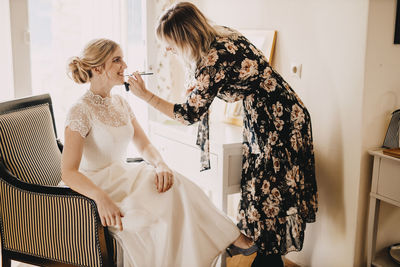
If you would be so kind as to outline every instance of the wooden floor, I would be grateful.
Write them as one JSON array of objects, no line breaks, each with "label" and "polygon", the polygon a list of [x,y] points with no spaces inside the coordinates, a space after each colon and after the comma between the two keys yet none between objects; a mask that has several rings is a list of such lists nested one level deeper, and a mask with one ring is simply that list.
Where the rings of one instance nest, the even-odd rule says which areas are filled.
[{"label": "wooden floor", "polygon": [[[246,256],[238,255],[231,258],[232,257],[227,257],[226,262],[227,260],[227,264],[226,267],[251,267],[251,265],[256,255],[257,254],[252,254],[254,255]],[[300,267],[300,266],[284,258],[284,266],[287,267]],[[22,263],[12,262],[12,267],[34,267],[34,266]]]},{"label": "wooden floor", "polygon": [[[227,264],[226,267],[250,267],[253,261],[256,256],[256,253],[253,254],[249,256],[237,255],[233,257],[227,257],[226,260]],[[285,267],[300,267],[300,266],[284,258],[283,257]]]},{"label": "wooden floor", "polygon": [[[251,267],[251,265],[257,253],[253,253],[255,254],[249,256],[237,255],[233,257],[227,257],[226,260],[227,264],[226,267]],[[300,266],[284,258],[283,257],[285,267],[300,267]],[[12,267],[34,267],[34,266],[22,263],[18,263],[13,261],[12,263]]]}]

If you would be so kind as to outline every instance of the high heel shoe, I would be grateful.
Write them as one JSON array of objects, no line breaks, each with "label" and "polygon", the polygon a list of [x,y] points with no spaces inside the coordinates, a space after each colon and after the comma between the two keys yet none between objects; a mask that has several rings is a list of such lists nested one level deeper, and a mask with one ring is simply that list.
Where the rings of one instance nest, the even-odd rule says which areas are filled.
[{"label": "high heel shoe", "polygon": [[258,251],[258,248],[256,244],[255,244],[249,248],[245,249],[238,247],[233,244],[231,244],[227,249],[226,247],[226,251],[230,257],[232,257],[238,254],[242,254],[243,255],[248,256]]}]

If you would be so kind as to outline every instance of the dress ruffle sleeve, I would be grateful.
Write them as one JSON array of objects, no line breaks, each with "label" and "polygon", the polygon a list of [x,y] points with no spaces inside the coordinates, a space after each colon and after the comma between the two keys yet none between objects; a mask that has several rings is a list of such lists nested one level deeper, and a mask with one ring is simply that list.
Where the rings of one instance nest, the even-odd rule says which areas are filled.
[{"label": "dress ruffle sleeve", "polygon": [[[174,105],[174,115],[175,119],[187,125],[199,122],[197,140],[196,144],[201,148],[201,171],[210,169],[209,142],[209,120],[208,111],[212,102],[217,95],[221,88],[225,86],[226,81],[225,76],[225,69],[219,64],[218,55],[215,51],[211,50],[210,54],[215,57],[213,62],[203,62],[203,66],[196,71],[195,89],[189,94],[185,103]],[[208,60],[211,57],[207,57]]]}]

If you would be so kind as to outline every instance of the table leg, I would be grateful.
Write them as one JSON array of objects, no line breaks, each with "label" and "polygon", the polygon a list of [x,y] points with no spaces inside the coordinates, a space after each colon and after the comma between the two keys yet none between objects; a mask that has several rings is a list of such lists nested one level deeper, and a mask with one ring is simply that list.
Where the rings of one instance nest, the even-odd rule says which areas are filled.
[{"label": "table leg", "polygon": [[379,215],[380,201],[374,197],[370,196],[369,214],[368,219],[368,225],[367,246],[367,266],[372,266],[372,261],[374,260],[375,254],[376,245],[377,229],[379,219]]}]

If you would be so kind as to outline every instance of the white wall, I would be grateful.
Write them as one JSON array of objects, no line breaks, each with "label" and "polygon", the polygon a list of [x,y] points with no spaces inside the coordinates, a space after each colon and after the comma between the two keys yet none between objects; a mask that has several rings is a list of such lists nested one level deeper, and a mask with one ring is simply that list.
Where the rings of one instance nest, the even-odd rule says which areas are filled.
[{"label": "white wall", "polygon": [[14,84],[13,75],[12,52],[12,48],[10,26],[10,13],[9,0],[0,0],[0,34],[1,38],[0,47],[0,80],[2,84],[2,88],[0,90],[0,101],[4,101],[10,99],[14,97]]},{"label": "white wall", "polygon": [[[382,145],[389,122],[393,111],[400,108],[400,45],[393,45],[396,0],[370,0],[368,23],[364,95],[363,106],[363,127],[362,152],[360,190],[359,225],[361,226],[358,230],[358,243],[356,259],[359,264],[365,263],[365,249],[366,231],[365,227],[367,222],[369,194],[371,182],[372,157],[368,155],[367,150],[374,147],[378,147]],[[377,249],[379,250],[389,245],[400,241],[400,232],[398,229],[400,218],[400,209],[388,204],[382,204],[380,212],[380,220],[378,228],[378,234]]]},{"label": "white wall", "polygon": [[29,26],[28,8],[28,0],[13,0],[9,2],[10,4],[10,18],[11,28],[12,48],[13,66],[14,88],[14,94],[17,98],[28,96],[32,94],[32,84],[31,65],[27,63],[27,59],[31,58]]},{"label": "white wall", "polygon": [[[222,0],[218,1],[204,0],[198,5],[208,17],[217,23],[241,29],[276,29],[278,33],[275,58],[275,67],[300,95],[311,113],[315,146],[318,189],[320,205],[316,223],[307,225],[306,237],[303,250],[298,253],[289,253],[288,258],[304,266],[352,266],[354,262],[357,222],[358,193],[360,180],[362,103],[364,82],[364,69],[368,7],[368,0],[354,0],[350,1],[340,0],[333,1],[309,0],[298,1],[284,0],[254,0],[245,2],[237,0]],[[289,67],[291,62],[301,63],[303,67],[300,81],[289,75]]]},{"label": "white wall", "polygon": [[[368,148],[381,145],[390,116],[390,112],[400,107],[400,45],[393,45],[394,0],[304,0],[300,1],[286,0],[253,0],[249,1],[229,0],[193,0],[208,17],[217,23],[240,29],[277,29],[278,35],[275,58],[275,67],[300,95],[311,113],[314,133],[318,187],[320,195],[320,207],[317,217],[317,223],[308,225],[303,251],[296,253],[290,253],[287,257],[303,266],[362,266],[364,261],[364,250],[365,224],[370,177],[371,161],[366,152]],[[11,50],[11,36],[9,30],[9,0],[0,0],[0,73],[3,87],[0,91],[0,101],[13,97],[13,84]],[[400,211],[388,205],[384,205],[381,210],[380,238],[378,242],[378,248],[400,239],[399,235],[392,235],[400,217]],[[302,78],[299,80],[289,75],[289,68],[291,61],[303,64]]]}]

